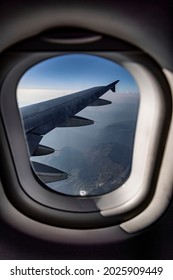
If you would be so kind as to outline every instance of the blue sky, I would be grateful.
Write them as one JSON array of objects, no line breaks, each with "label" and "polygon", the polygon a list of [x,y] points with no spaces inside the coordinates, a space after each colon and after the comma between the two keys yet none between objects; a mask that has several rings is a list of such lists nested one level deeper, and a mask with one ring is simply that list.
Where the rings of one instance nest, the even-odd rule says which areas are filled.
[{"label": "blue sky", "polygon": [[23,76],[19,82],[18,87],[21,88],[38,88],[74,90],[75,91],[84,89],[89,88],[95,86],[103,86],[108,84],[118,79],[120,80],[117,86],[117,92],[139,92],[137,85],[133,78],[128,71],[116,63],[104,58],[92,55],[82,54],[69,54],[51,58],[46,60],[34,66],[27,71]]}]

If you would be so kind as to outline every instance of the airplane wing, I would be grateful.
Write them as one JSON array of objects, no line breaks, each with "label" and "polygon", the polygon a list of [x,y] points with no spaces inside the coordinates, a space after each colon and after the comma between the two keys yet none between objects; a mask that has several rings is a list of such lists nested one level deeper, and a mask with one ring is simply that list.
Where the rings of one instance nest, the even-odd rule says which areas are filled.
[{"label": "airplane wing", "polygon": [[[120,81],[116,79],[116,81],[106,86],[95,87],[78,92],[65,96],[46,101],[31,105],[20,108],[21,113],[24,125],[25,133],[29,149],[30,156],[50,154],[55,150],[45,146],[39,144],[44,135],[52,130],[57,127],[72,127],[90,125],[94,123],[94,121],[89,119],[83,118],[75,115],[82,110],[88,106],[101,106],[106,105],[112,102],[99,98],[109,90],[115,91],[115,85]],[[43,182],[53,180],[53,176],[53,175],[50,175],[55,173],[55,169],[50,171],[50,168],[33,163],[34,168],[38,174],[42,174]],[[57,169],[57,176],[54,177],[59,180],[66,178],[67,174]],[[48,179],[44,173],[50,174],[49,175],[49,179]],[[42,171],[40,173],[40,166]]]}]

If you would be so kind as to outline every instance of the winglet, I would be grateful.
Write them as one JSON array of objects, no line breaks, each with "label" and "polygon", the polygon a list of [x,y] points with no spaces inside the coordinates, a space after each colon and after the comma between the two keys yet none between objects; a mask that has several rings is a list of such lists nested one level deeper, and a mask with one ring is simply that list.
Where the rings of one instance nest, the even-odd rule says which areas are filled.
[{"label": "winglet", "polygon": [[117,91],[115,90],[115,86],[119,81],[120,80],[116,80],[116,81],[108,85],[108,88],[112,90],[112,92],[113,92]]}]

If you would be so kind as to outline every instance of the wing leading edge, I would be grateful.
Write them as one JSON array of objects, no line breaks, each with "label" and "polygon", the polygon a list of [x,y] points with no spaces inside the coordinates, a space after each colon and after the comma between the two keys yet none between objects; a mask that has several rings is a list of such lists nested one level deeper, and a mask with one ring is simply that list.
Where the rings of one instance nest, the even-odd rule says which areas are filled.
[{"label": "wing leading edge", "polygon": [[[76,116],[75,115],[82,110],[88,106],[101,106],[111,104],[109,100],[100,99],[100,97],[108,91],[111,90],[115,93],[115,88],[119,80],[116,81],[106,86],[95,87],[78,92],[65,96],[42,102],[24,107],[20,109],[24,125],[25,132],[30,154],[30,156],[48,154],[54,152],[54,150],[48,147],[39,144],[44,135],[52,130],[57,127],[72,127],[90,125],[95,121],[84,118]],[[68,174],[59,170],[54,169],[50,170],[49,166],[42,166],[34,163],[33,165],[37,175],[41,174],[41,179],[46,183],[54,181],[66,179]],[[42,170],[40,171],[40,166]]]}]

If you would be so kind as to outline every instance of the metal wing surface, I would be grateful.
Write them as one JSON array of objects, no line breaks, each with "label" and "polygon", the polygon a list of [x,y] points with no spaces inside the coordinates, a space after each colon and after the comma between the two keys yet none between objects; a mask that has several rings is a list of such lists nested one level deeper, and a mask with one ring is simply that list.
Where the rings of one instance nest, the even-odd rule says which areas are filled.
[{"label": "metal wing surface", "polygon": [[[89,119],[83,118],[75,115],[82,110],[88,106],[100,106],[109,104],[112,102],[99,98],[108,91],[111,90],[115,93],[115,85],[120,81],[116,79],[116,81],[106,86],[95,87],[71,94],[50,100],[27,106],[20,108],[21,115],[23,120],[25,133],[29,149],[30,156],[48,154],[54,151],[54,150],[48,147],[39,144],[44,135],[52,130],[57,127],[72,127],[90,125],[94,123],[94,121]],[[67,174],[61,171],[57,170],[59,176],[53,176],[57,179],[60,180],[65,178],[64,174]],[[50,172],[47,167],[47,173],[55,174],[55,169]],[[34,164],[37,173],[38,165]],[[46,166],[42,172],[42,175],[46,171]],[[44,180],[45,182],[45,175]]]}]

